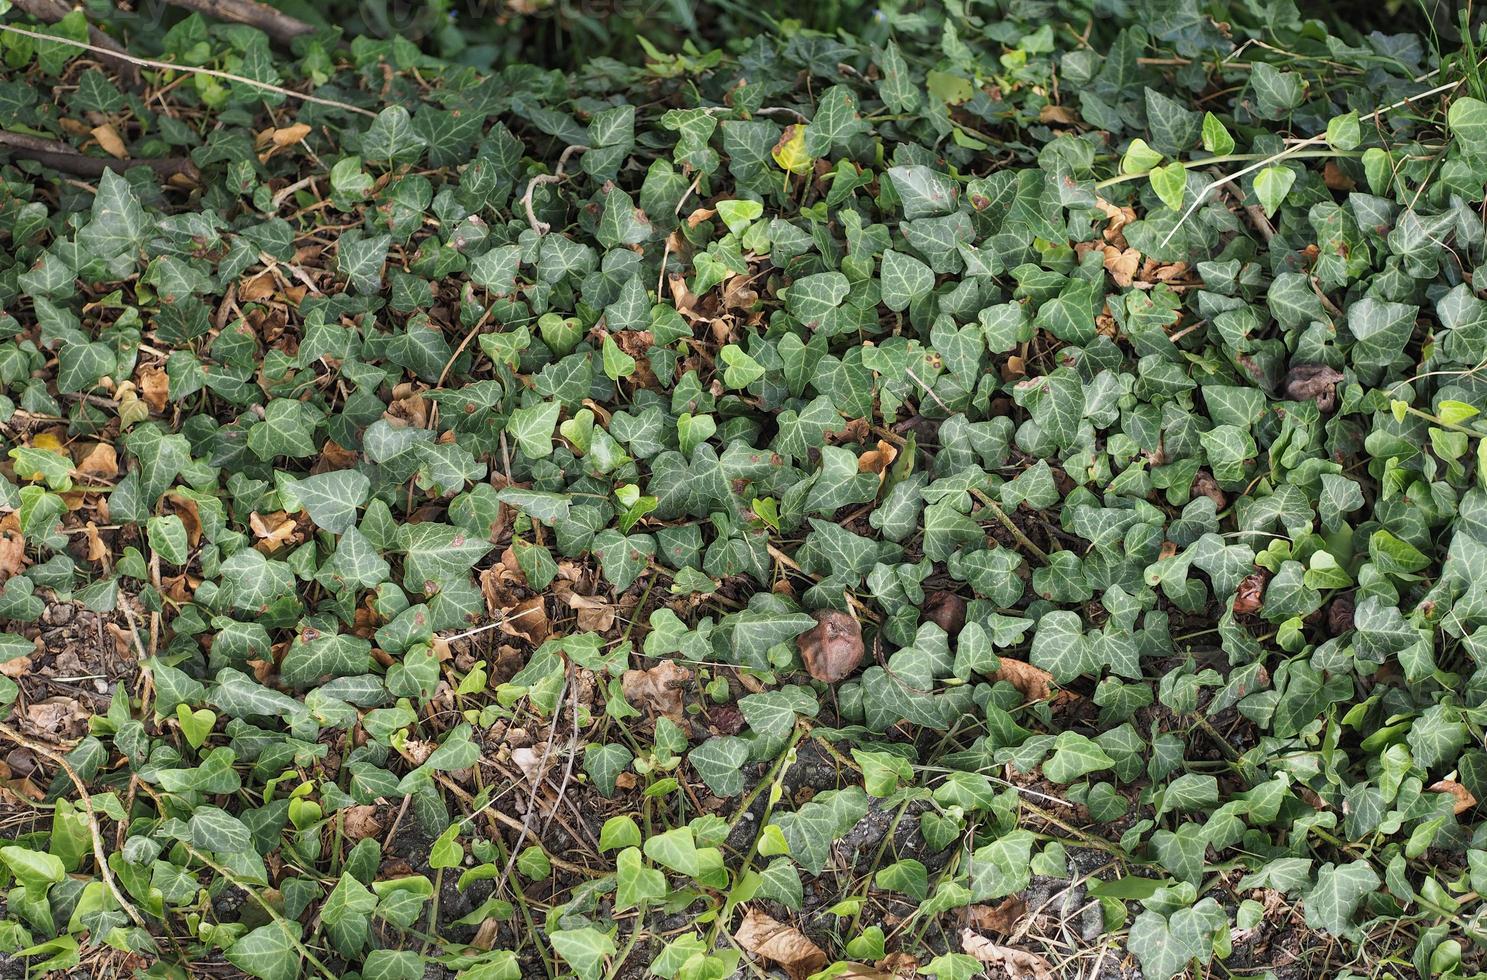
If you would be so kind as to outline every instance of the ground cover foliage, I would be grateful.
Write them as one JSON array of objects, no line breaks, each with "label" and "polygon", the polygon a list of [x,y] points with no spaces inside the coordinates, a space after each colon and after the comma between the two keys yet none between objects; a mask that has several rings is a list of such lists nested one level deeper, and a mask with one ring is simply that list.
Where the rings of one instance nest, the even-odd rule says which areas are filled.
[{"label": "ground cover foliage", "polygon": [[73,13],[30,2],[0,21],[0,439],[0,670],[5,964],[34,973],[507,978],[878,976],[1476,975],[1484,936],[1487,663],[1486,104],[1474,48],[1311,20],[1276,3],[945,4],[879,11],[828,35],[790,25],[561,70],[448,64],[407,39],[277,31],[174,9],[152,23],[96,3]]}]

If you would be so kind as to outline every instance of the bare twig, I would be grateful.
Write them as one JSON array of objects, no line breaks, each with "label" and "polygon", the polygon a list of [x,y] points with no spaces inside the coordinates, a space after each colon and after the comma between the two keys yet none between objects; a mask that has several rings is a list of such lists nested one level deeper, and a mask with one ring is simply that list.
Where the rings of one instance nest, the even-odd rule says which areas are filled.
[{"label": "bare twig", "polygon": [[6,724],[0,722],[0,735],[55,762],[66,774],[75,786],[84,809],[92,840],[94,857],[105,885],[121,908],[137,925],[144,927],[146,923],[142,915],[128,899],[118,884],[109,865],[101,831],[91,797],[84,782],[62,752],[42,742],[28,737]]},{"label": "bare twig", "polygon": [[[565,698],[569,694],[571,669],[570,664],[565,672],[563,684],[558,694],[557,707],[553,715],[543,753],[531,778],[532,785],[526,809],[522,816],[521,825],[516,842],[511,849],[504,867],[492,890],[493,894],[500,892],[509,877],[521,849],[530,831],[541,786],[544,780],[545,771],[555,742],[557,729]],[[576,691],[572,695],[578,697]]]},{"label": "bare twig", "polygon": [[348,103],[312,95],[227,72],[126,55],[114,54],[106,48],[66,38],[52,36],[6,24],[0,24],[0,31],[52,43],[62,44],[97,53],[125,59],[132,65],[159,70],[202,75],[248,86],[263,91],[270,92],[300,101],[328,106],[368,117],[375,118],[377,113]]},{"label": "bare twig", "polygon": [[[1216,191],[1258,170],[1275,165],[1298,154],[1307,147],[1319,145],[1326,141],[1326,133],[1322,132],[1295,143],[1283,150],[1227,175],[1208,185],[1195,196],[1193,201],[1184,211],[1179,220],[1160,244],[1166,245],[1206,199],[1210,191]],[[1434,87],[1375,110],[1360,118],[1360,122],[1371,122],[1394,110],[1412,105],[1417,101],[1452,91],[1466,83],[1464,77]]]},{"label": "bare twig", "polygon": [[[99,49],[100,61],[114,68],[129,89],[139,89],[141,80],[139,72],[121,45],[98,27],[90,24],[88,28],[91,43]],[[14,0],[14,5],[24,12],[42,22],[53,23],[61,21],[73,8],[64,0]]]},{"label": "bare twig", "polygon": [[67,143],[0,129],[0,148],[8,149],[13,156],[37,161],[50,169],[65,173],[96,178],[107,170],[122,171],[138,166],[147,166],[163,180],[179,174],[195,181],[200,174],[192,162],[187,158],[123,159],[89,156],[79,152]]},{"label": "bare twig", "polygon": [[998,520],[1020,545],[1036,556],[1046,565],[1050,561],[1047,553],[1028,538],[1025,534],[1007,514],[999,504],[981,491],[973,489],[972,493]]},{"label": "bare twig", "polygon": [[296,37],[314,32],[314,27],[256,0],[166,0],[170,5],[182,7],[224,20],[245,24],[257,28],[275,40],[286,44]]},{"label": "bare twig", "polygon": [[551,225],[536,218],[533,208],[533,193],[538,186],[558,183],[562,180],[565,167],[572,155],[585,153],[591,148],[581,145],[570,145],[563,151],[553,174],[540,174],[531,178],[521,200],[530,225],[539,235],[544,235],[551,231]]}]

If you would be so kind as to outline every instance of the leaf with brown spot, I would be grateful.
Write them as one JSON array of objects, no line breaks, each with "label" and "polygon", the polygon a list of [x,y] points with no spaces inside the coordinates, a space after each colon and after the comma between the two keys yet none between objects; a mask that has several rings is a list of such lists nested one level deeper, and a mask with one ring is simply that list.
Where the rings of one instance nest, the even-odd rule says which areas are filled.
[{"label": "leaf with brown spot", "polygon": [[1452,779],[1443,779],[1428,787],[1429,791],[1447,794],[1453,797],[1453,814],[1459,815],[1475,806],[1477,801],[1474,795],[1461,783]]},{"label": "leaf with brown spot", "polygon": [[733,938],[742,949],[779,966],[793,980],[802,980],[826,967],[828,959],[823,950],[797,929],[786,925],[755,909],[750,909]]}]

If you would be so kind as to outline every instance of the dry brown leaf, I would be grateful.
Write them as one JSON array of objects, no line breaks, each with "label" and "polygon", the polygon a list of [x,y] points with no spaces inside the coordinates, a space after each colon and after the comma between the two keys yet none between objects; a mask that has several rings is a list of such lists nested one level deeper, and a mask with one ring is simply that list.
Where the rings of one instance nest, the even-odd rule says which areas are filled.
[{"label": "dry brown leaf", "polygon": [[75,468],[80,474],[107,481],[115,478],[118,474],[117,454],[113,446],[107,443],[97,443],[87,450],[77,462]]},{"label": "dry brown leaf", "polygon": [[1208,496],[1214,503],[1217,510],[1223,510],[1227,505],[1227,496],[1219,486],[1212,474],[1205,470],[1199,470],[1195,475],[1191,487],[1191,492],[1195,495],[1201,495]]},{"label": "dry brown leaf", "polygon": [[1046,700],[1050,697],[1053,678],[1051,673],[1024,661],[1004,656],[1000,658],[1000,668],[988,676],[992,682],[1005,681],[1010,683],[1030,701]]},{"label": "dry brown leaf", "polygon": [[1015,931],[1026,911],[1026,904],[1022,899],[1014,895],[1003,900],[995,906],[981,905],[970,905],[967,910],[967,922],[976,929],[985,932],[994,932],[1009,935]]},{"label": "dry brown leaf", "polygon": [[188,543],[191,548],[195,548],[199,543],[203,532],[197,503],[189,498],[173,493],[169,493],[166,498],[172,510],[181,520],[188,534]]},{"label": "dry brown leaf", "polygon": [[0,663],[0,674],[12,679],[17,679],[23,677],[31,671],[33,664],[29,656],[22,655]]},{"label": "dry brown leaf", "polygon": [[894,952],[888,954],[884,959],[879,961],[876,965],[879,969],[887,972],[895,977],[906,978],[918,977],[918,960],[913,956],[904,952]]},{"label": "dry brown leaf", "polygon": [[1106,245],[1103,250],[1103,265],[1117,286],[1124,288],[1131,286],[1141,266],[1142,255],[1137,249],[1130,247],[1122,249],[1112,245]]},{"label": "dry brown leaf", "polygon": [[666,716],[679,723],[685,720],[683,709],[685,688],[692,680],[693,672],[671,660],[662,660],[655,666],[645,670],[632,669],[625,672],[622,678],[622,688],[625,699],[633,705],[642,706]]},{"label": "dry brown leaf", "polygon": [[269,553],[277,551],[280,547],[294,539],[296,535],[296,522],[281,510],[265,516],[255,512],[250,515],[250,528],[259,540],[254,546],[262,552]]},{"label": "dry brown leaf", "polygon": [[169,379],[165,372],[148,365],[140,367],[136,373],[137,386],[144,400],[157,412],[163,412],[169,400]]},{"label": "dry brown leaf", "polygon": [[1232,610],[1235,615],[1248,615],[1258,613],[1262,607],[1263,595],[1269,572],[1257,570],[1242,580],[1238,587],[1232,605]]},{"label": "dry brown leaf", "polygon": [[616,608],[604,598],[582,595],[570,592],[566,598],[567,605],[576,610],[579,629],[586,632],[604,633],[613,627],[616,616]]},{"label": "dry brown leaf", "polygon": [[690,229],[694,229],[702,222],[710,219],[716,215],[716,210],[709,208],[698,208],[689,214],[686,220],[687,224]]},{"label": "dry brown leaf", "polygon": [[1042,956],[1022,950],[996,945],[970,928],[961,930],[962,950],[987,966],[1001,966],[1010,980],[1021,980],[1029,977],[1035,980],[1055,980],[1055,975],[1050,964]]},{"label": "dry brown leaf", "polygon": [[859,472],[871,472],[877,474],[881,481],[887,470],[897,457],[898,450],[891,442],[879,439],[875,449],[863,452],[858,459]]},{"label": "dry brown leaf", "polygon": [[56,738],[67,738],[74,734],[74,729],[81,729],[80,721],[90,715],[74,698],[57,696],[42,701],[29,704],[26,709],[26,716],[31,728]]},{"label": "dry brown leaf", "polygon": [[933,593],[928,596],[921,610],[924,621],[937,623],[952,639],[958,636],[965,624],[967,605],[964,599],[953,592],[941,590]]},{"label": "dry brown leaf", "polygon": [[379,807],[370,805],[355,805],[348,807],[341,812],[344,813],[342,831],[349,840],[357,841],[370,837],[380,837],[383,827],[379,815]]},{"label": "dry brown leaf", "polygon": [[1284,398],[1294,401],[1314,400],[1321,413],[1330,413],[1336,404],[1336,383],[1343,381],[1343,375],[1329,366],[1318,364],[1300,364],[1292,367],[1287,374],[1283,388]]},{"label": "dry brown leaf", "polygon": [[782,968],[792,980],[801,980],[822,969],[828,964],[828,958],[821,948],[794,927],[788,926],[757,910],[750,909],[734,936],[735,942],[743,949]]},{"label": "dry brown leaf", "polygon": [[91,129],[91,134],[101,147],[112,156],[118,159],[125,159],[128,155],[127,148],[117,132],[112,125],[104,124]]},{"label": "dry brown leaf", "polygon": [[511,635],[522,637],[527,640],[534,646],[540,646],[550,635],[551,630],[543,596],[534,596],[523,601],[513,607],[502,624],[501,629]]},{"label": "dry brown leaf", "polygon": [[861,662],[864,650],[860,624],[849,614],[838,610],[820,610],[813,613],[818,625],[797,638],[797,646],[807,670],[815,679],[830,683],[841,681],[853,673]]},{"label": "dry brown leaf", "polygon": [[106,571],[110,566],[110,550],[103,541],[96,522],[88,521],[83,529],[87,548],[86,556],[89,561],[102,563]]},{"label": "dry brown leaf", "polygon": [[1041,108],[1039,114],[1039,121],[1045,124],[1051,124],[1067,126],[1074,125],[1077,120],[1076,116],[1067,106],[1048,104]]},{"label": "dry brown leaf", "polygon": [[25,546],[25,539],[19,528],[19,517],[17,512],[13,511],[0,520],[0,583],[14,575],[20,573],[26,565]]},{"label": "dry brown leaf", "polygon": [[1335,161],[1329,159],[1324,163],[1323,172],[1324,183],[1330,190],[1348,192],[1355,189],[1356,183],[1352,178],[1342,171]]},{"label": "dry brown leaf", "polygon": [[512,760],[524,775],[529,784],[535,785],[539,783],[543,774],[543,753],[531,747],[520,747],[512,750],[511,755]]},{"label": "dry brown leaf", "polygon": [[1474,795],[1463,785],[1456,780],[1448,779],[1443,779],[1431,785],[1428,791],[1448,794],[1453,797],[1453,814],[1458,815],[1475,806],[1477,801]]}]

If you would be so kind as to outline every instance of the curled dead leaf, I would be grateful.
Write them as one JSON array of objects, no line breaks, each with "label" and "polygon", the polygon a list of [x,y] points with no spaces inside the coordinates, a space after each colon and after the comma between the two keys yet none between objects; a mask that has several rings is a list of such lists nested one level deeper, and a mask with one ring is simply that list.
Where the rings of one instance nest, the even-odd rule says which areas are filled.
[{"label": "curled dead leaf", "polygon": [[1078,121],[1074,112],[1067,107],[1060,105],[1049,104],[1042,107],[1039,112],[1039,121],[1045,124],[1072,126]]},{"label": "curled dead leaf", "polygon": [[117,455],[113,446],[107,443],[95,443],[82,454],[75,467],[79,474],[90,477],[107,481],[116,477],[118,473]]},{"label": "curled dead leaf", "polygon": [[622,691],[627,701],[667,716],[680,724],[684,719],[684,690],[693,678],[693,672],[672,660],[662,660],[655,666],[645,670],[627,670],[622,677]]},{"label": "curled dead leaf", "polygon": [[1343,375],[1332,367],[1320,364],[1301,364],[1290,367],[1283,385],[1283,395],[1288,401],[1314,401],[1321,412],[1329,414],[1336,406],[1336,385],[1343,380]]},{"label": "curled dead leaf", "polygon": [[250,527],[258,541],[255,546],[262,552],[269,553],[277,551],[282,545],[292,542],[296,537],[297,524],[294,520],[281,511],[266,516],[255,512],[250,515]]},{"label": "curled dead leaf", "polygon": [[343,832],[348,839],[356,841],[370,837],[380,837],[383,827],[379,815],[379,807],[372,804],[366,805],[353,805],[343,810]]},{"label": "curled dead leaf", "polygon": [[1232,610],[1235,615],[1251,615],[1257,613],[1262,607],[1264,589],[1270,573],[1263,570],[1257,570],[1241,581],[1232,604]]},{"label": "curled dead leaf", "polygon": [[169,400],[169,377],[164,371],[148,365],[140,366],[136,374],[137,386],[145,402],[156,412],[163,412]]},{"label": "curled dead leaf", "polygon": [[745,916],[733,938],[742,949],[779,966],[793,980],[801,980],[823,969],[829,961],[823,950],[797,929],[786,925],[757,910],[751,909]]},{"label": "curled dead leaf", "polygon": [[1219,486],[1212,474],[1205,470],[1199,470],[1195,475],[1191,487],[1191,492],[1195,495],[1201,495],[1209,497],[1214,502],[1216,509],[1221,510],[1227,506],[1227,496]]},{"label": "curled dead leaf", "polygon": [[551,631],[543,596],[533,596],[517,604],[511,609],[500,627],[505,633],[523,638],[535,646],[540,646],[548,637]]},{"label": "curled dead leaf", "polygon": [[797,645],[804,664],[813,678],[829,683],[834,683],[844,679],[854,672],[862,660],[864,649],[860,624],[848,613],[830,609],[815,611],[816,626],[798,637]]},{"label": "curled dead leaf", "polygon": [[567,604],[575,610],[579,629],[588,632],[604,633],[613,627],[616,616],[616,608],[606,600],[600,597],[582,595],[570,592],[566,597]]},{"label": "curled dead leaf", "polygon": [[1338,636],[1352,629],[1354,624],[1355,601],[1352,595],[1345,593],[1336,596],[1329,605],[1327,611],[1327,626],[1331,636]]},{"label": "curled dead leaf", "polygon": [[988,966],[1001,966],[1007,977],[1016,980],[1029,977],[1035,980],[1056,980],[1050,964],[1042,956],[1022,950],[996,945],[970,928],[961,931],[961,942],[963,951]]},{"label": "curled dead leaf", "polygon": [[880,478],[880,482],[887,470],[897,457],[898,451],[894,445],[884,440],[879,440],[875,449],[863,452],[859,457],[858,462],[859,472],[871,472],[877,474]]},{"label": "curled dead leaf", "polygon": [[4,582],[8,578],[21,572],[26,565],[25,546],[25,539],[20,529],[18,513],[13,511],[0,520],[0,582]]},{"label": "curled dead leaf", "polygon": [[1128,247],[1123,249],[1113,245],[1106,245],[1103,250],[1103,265],[1117,286],[1124,288],[1130,287],[1141,267],[1142,254],[1134,248]]}]

